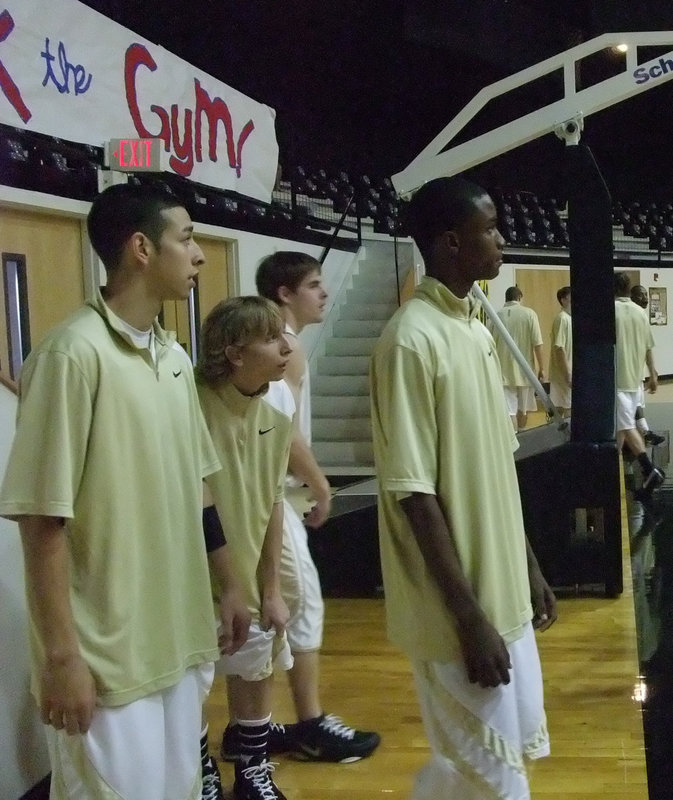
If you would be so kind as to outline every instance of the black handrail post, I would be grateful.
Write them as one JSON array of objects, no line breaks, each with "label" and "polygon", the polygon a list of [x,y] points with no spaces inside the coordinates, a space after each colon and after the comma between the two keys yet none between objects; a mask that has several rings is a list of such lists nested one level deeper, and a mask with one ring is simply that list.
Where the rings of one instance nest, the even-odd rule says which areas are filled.
[{"label": "black handrail post", "polygon": [[[324,249],[319,259],[320,264],[324,264],[327,256],[344,223],[346,217],[354,201],[355,193],[352,193],[344,211],[334,229],[327,244]],[[361,231],[359,214],[357,214],[357,235],[358,245],[361,245]]]}]

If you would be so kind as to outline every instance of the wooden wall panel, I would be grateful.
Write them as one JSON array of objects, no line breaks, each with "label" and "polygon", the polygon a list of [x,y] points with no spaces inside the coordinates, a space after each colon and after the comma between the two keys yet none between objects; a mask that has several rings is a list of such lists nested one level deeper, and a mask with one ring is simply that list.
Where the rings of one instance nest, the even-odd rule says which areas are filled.
[{"label": "wooden wall panel", "polygon": [[[31,344],[35,347],[49,330],[80,306],[84,300],[84,292],[81,235],[81,222],[76,218],[5,208],[0,208],[0,252],[23,254],[26,260],[27,283]],[[3,369],[8,362],[7,335],[7,318],[3,291],[0,306],[0,359]]]},{"label": "wooden wall panel", "polygon": [[200,324],[216,304],[230,295],[230,282],[229,278],[231,262],[231,243],[224,241],[195,236],[195,240],[202,249],[205,259],[205,265],[201,268],[198,279],[199,297]]},{"label": "wooden wall panel", "polygon": [[[570,283],[570,275],[569,270],[517,269],[515,273],[516,284],[523,293],[522,304],[533,309],[538,315],[543,340],[544,366],[545,374],[548,379],[550,349],[550,341],[551,329],[554,318],[561,309],[555,294],[559,288]],[[501,301],[495,304],[495,308],[500,308],[504,303],[504,297]],[[495,298],[490,298],[493,303]]]}]

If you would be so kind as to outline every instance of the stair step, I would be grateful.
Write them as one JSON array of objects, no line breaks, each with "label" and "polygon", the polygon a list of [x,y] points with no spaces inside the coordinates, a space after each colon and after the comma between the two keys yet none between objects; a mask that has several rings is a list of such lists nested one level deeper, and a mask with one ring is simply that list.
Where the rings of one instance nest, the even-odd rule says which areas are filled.
[{"label": "stair step", "polygon": [[397,304],[387,303],[349,303],[341,307],[339,312],[341,320],[388,320],[397,308]]},{"label": "stair step", "polygon": [[382,270],[378,267],[366,272],[361,271],[354,275],[352,279],[352,286],[354,290],[370,290],[381,289],[385,290],[391,287],[396,287],[396,281],[394,273],[390,274],[387,270]]},{"label": "stair step", "polygon": [[334,323],[333,328],[333,337],[338,338],[342,337],[349,338],[378,338],[387,320],[346,320],[342,319]]},{"label": "stair step", "polygon": [[386,303],[397,307],[398,303],[397,288],[394,283],[387,282],[382,286],[362,288],[358,287],[347,290],[346,297],[346,304],[377,304]]},{"label": "stair step", "polygon": [[369,356],[322,356],[317,359],[317,374],[321,376],[354,375],[368,375],[370,359]]},{"label": "stair step", "polygon": [[326,344],[325,355],[330,356],[370,356],[379,337],[336,337],[327,340]]},{"label": "stair step", "polygon": [[376,475],[374,464],[369,464],[355,465],[321,464],[322,470],[326,476],[338,477],[333,483],[340,483],[344,481],[348,483],[353,483],[357,479],[364,477],[371,477]]},{"label": "stair step", "polygon": [[320,395],[312,397],[312,417],[315,422],[319,418],[338,418],[354,416],[367,417],[370,412],[370,400],[369,395],[359,395],[349,396],[341,394],[331,396],[327,395],[323,396]]},{"label": "stair step", "polygon": [[358,442],[371,441],[372,436],[370,419],[366,418],[345,417],[341,418],[326,418],[314,418],[312,422],[312,441],[341,441]]},{"label": "stair step", "polygon": [[313,396],[333,396],[337,395],[364,396],[369,396],[369,384],[368,375],[365,374],[361,375],[311,375],[311,387]]},{"label": "stair step", "polygon": [[327,442],[317,441],[312,443],[312,449],[319,464],[324,467],[337,466],[359,467],[370,466],[374,465],[372,442]]}]

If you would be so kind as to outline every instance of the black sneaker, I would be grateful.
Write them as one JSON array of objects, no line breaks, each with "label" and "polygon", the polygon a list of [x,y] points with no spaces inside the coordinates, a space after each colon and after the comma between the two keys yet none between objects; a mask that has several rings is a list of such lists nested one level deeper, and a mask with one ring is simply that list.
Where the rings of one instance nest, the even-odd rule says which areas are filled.
[{"label": "black sneaker", "polygon": [[202,787],[201,800],[224,800],[220,774],[215,759],[210,755],[206,762],[202,762]]},{"label": "black sneaker", "polygon": [[[271,755],[284,754],[294,750],[294,730],[297,725],[289,724],[282,724],[271,721],[270,725],[267,752]],[[240,750],[237,724],[228,724],[223,734],[220,755],[223,761],[232,762],[237,760]]]},{"label": "black sneaker", "polygon": [[238,761],[235,768],[235,778],[233,790],[233,800],[287,800],[286,796],[276,786],[271,777],[276,765],[266,759],[253,758],[249,761],[247,766]]},{"label": "black sneaker", "polygon": [[370,755],[380,743],[380,735],[374,732],[359,731],[345,725],[339,717],[330,714],[305,722],[301,722],[294,726],[295,745],[292,751],[296,758],[308,761],[320,761],[346,763],[355,762]]},{"label": "black sneaker", "polygon": [[644,503],[651,501],[654,490],[663,484],[665,477],[665,473],[660,469],[655,466],[645,479],[641,487],[634,492],[634,499]]},{"label": "black sneaker", "polygon": [[657,446],[661,444],[665,441],[665,436],[659,435],[650,430],[648,430],[643,437],[645,444],[652,446]]}]

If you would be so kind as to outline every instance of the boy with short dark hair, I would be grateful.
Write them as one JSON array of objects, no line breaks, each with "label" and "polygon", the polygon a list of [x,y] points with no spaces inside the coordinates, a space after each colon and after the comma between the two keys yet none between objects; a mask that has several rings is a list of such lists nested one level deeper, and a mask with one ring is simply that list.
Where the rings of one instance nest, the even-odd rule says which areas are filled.
[{"label": "boy with short dark hair", "polygon": [[274,767],[268,760],[268,742],[274,665],[287,670],[293,662],[284,631],[289,614],[280,592],[280,558],[283,529],[283,493],[295,406],[288,387],[274,406],[266,400],[269,383],[283,378],[291,349],[283,333],[283,322],[275,305],[260,297],[237,297],[221,302],[210,312],[202,327],[199,358],[195,370],[200,403],[223,468],[207,480],[220,521],[227,532],[227,546],[243,598],[252,617],[248,638],[237,653],[223,655],[222,662],[227,678],[230,714],[236,726],[237,746],[234,792],[234,800],[280,800],[284,797],[271,778]]},{"label": "boy with short dark hair", "polygon": [[627,272],[616,272],[614,277],[616,346],[615,353],[616,379],[616,436],[618,449],[626,446],[639,463],[643,479],[642,485],[636,492],[636,499],[649,503],[655,490],[663,483],[665,476],[662,470],[654,466],[646,450],[644,441],[636,420],[637,410],[643,405],[642,381],[644,365],[648,370],[648,392],[655,393],[658,386],[658,374],[655,367],[653,354],[654,340],[648,317],[644,309],[632,301],[630,295],[630,278]]},{"label": "boy with short dark hair", "polygon": [[[544,381],[544,372],[542,360],[542,337],[538,318],[536,313],[522,304],[523,293],[516,285],[507,289],[505,295],[505,305],[497,314],[532,370],[537,364],[537,376],[540,381]],[[499,330],[495,327],[492,332],[501,366],[503,388],[511,419],[516,431],[526,427],[529,412],[536,409],[535,393],[528,378],[523,371]]]},{"label": "boy with short dark hair", "polygon": [[571,286],[563,286],[557,292],[557,299],[561,307],[552,324],[550,343],[551,350],[549,371],[550,385],[550,399],[564,417],[570,417],[572,401],[572,332],[571,309]]},{"label": "boy with short dark hair", "polygon": [[502,262],[504,241],[498,230],[495,206],[483,188],[457,178],[441,178],[425,184],[413,197],[407,211],[408,228],[422,253],[426,273],[413,296],[388,322],[375,348],[370,369],[374,451],[379,487],[379,530],[389,636],[411,659],[425,727],[434,756],[416,777],[413,800],[448,800],[477,797],[530,797],[523,757],[537,758],[549,753],[541,673],[533,629],[547,627],[556,619],[555,600],[526,541],[513,455],[518,444],[503,403],[500,366],[492,337],[478,319],[479,305],[469,291],[475,281],[496,278]]},{"label": "boy with short dark hair", "polygon": [[197,800],[202,786],[198,743],[202,701],[209,688],[218,652],[202,529],[202,478],[221,468],[201,414],[194,381],[184,352],[155,320],[165,300],[186,300],[204,261],[188,213],[175,197],[155,186],[113,185],[95,198],[88,216],[89,238],[106,266],[107,286],[53,331],[28,357],[21,373],[17,430],[0,497],[0,514],[18,521],[23,543],[33,657],[33,687],[45,724],[52,768],[51,799],[60,800],[73,797],[163,800],[167,796]]}]

